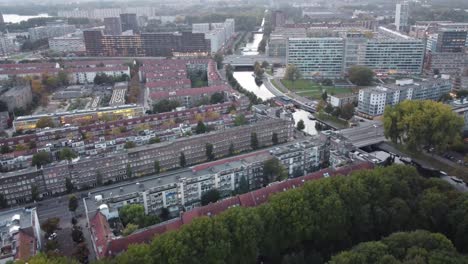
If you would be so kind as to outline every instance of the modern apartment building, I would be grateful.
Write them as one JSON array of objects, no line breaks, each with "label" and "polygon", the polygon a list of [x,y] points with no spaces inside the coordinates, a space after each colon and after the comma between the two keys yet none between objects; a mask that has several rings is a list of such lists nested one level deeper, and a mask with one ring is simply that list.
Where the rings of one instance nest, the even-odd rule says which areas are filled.
[{"label": "modern apartment building", "polygon": [[366,47],[364,64],[377,72],[416,74],[421,73],[424,59],[424,52],[425,48],[422,40],[416,39],[382,27],[380,27],[378,33],[367,42]]},{"label": "modern apartment building", "polygon": [[[367,31],[363,31],[348,29],[343,29],[338,32],[325,30],[320,37],[289,38],[287,42],[287,63],[296,65],[301,71],[305,78],[338,78],[344,76],[351,66],[358,65],[364,65],[372,69],[378,73],[387,73],[417,74],[421,73],[424,59],[424,45],[422,40],[409,37],[386,28],[380,27],[378,31],[374,33]],[[269,49],[269,54],[281,54],[281,39],[275,39]],[[326,35],[335,35],[338,37],[330,37]]]},{"label": "modern apartment building", "polygon": [[104,22],[105,28],[104,33],[107,35],[121,35],[122,33],[122,27],[121,18],[119,17],[106,17],[108,18],[104,18]]},{"label": "modern apartment building", "polygon": [[63,36],[67,34],[72,33],[76,31],[76,27],[74,25],[62,24],[51,24],[49,25],[31,28],[28,29],[29,37],[30,35],[31,40],[37,40],[47,38],[58,37]]},{"label": "modern apartment building", "polygon": [[109,35],[105,35],[99,30],[85,30],[84,36],[86,51],[89,56],[115,56],[119,57],[163,56],[171,56],[175,53],[206,53],[210,51],[210,42],[206,40],[203,33],[198,33],[184,32],[180,33],[176,32],[160,33],[142,33],[138,35],[123,35],[117,36]]},{"label": "modern apartment building", "polygon": [[63,52],[85,52],[85,47],[84,40],[82,36],[65,36],[61,37],[56,37],[49,39],[49,49],[54,51]]},{"label": "modern apartment building", "polygon": [[205,39],[210,40],[211,53],[215,53],[224,47],[235,33],[235,23],[234,19],[227,19],[222,23],[197,23],[192,25],[192,33],[201,33],[205,34]]},{"label": "modern apartment building", "polygon": [[344,46],[345,40],[342,38],[327,37],[323,38],[290,38],[288,42],[287,63],[296,65],[299,69],[305,78],[340,78],[343,74],[342,68],[344,57]]},{"label": "modern apartment building", "polygon": [[[0,56],[7,56],[16,51],[17,49],[14,42],[14,37],[11,37],[7,35],[0,35]],[[1,26],[1,22],[0,24]]]},{"label": "modern apartment building", "polygon": [[131,30],[135,33],[138,33],[139,31],[137,16],[135,13],[122,13],[121,15],[120,13],[121,29],[122,31],[126,31]]},{"label": "modern apartment building", "polygon": [[380,86],[359,90],[358,105],[357,111],[363,115],[372,117],[382,115],[387,105],[395,105],[405,100],[438,100],[441,96],[450,92],[451,90],[451,82],[447,79],[440,79],[423,80],[419,82],[415,82],[411,79],[397,80],[395,84]]},{"label": "modern apartment building", "polygon": [[409,19],[409,4],[407,0],[398,0],[396,5],[395,16],[395,22],[396,30],[399,31],[404,31],[408,30],[409,24],[408,17]]}]

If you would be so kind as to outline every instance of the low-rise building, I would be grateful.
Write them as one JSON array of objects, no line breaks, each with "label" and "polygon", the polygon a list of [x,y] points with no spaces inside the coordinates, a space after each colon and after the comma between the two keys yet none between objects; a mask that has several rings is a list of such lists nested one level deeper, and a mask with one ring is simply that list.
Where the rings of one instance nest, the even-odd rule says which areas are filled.
[{"label": "low-rise building", "polygon": [[329,103],[334,107],[342,107],[345,105],[349,104],[353,104],[357,102],[358,100],[358,94],[352,93],[345,93],[347,94],[342,94],[330,95],[329,98]]},{"label": "low-rise building", "polygon": [[115,77],[119,77],[125,74],[125,75],[130,76],[130,70],[128,66],[122,66],[105,67],[83,68],[71,68],[67,69],[67,72],[71,78],[70,81],[73,83],[81,84],[88,83],[94,83],[94,79],[97,74],[105,74],[109,76]]},{"label": "low-rise building", "polygon": [[56,37],[49,39],[49,49],[54,51],[63,52],[85,52],[85,46],[83,37],[77,36],[65,36],[61,37]]}]

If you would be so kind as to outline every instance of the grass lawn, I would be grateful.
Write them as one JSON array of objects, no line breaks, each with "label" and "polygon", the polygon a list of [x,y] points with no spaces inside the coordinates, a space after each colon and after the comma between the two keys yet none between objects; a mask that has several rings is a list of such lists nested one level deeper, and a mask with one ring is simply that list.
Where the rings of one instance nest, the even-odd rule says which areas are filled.
[{"label": "grass lawn", "polygon": [[322,86],[311,80],[300,79],[294,82],[294,85],[290,80],[281,80],[282,84],[290,90],[296,93],[301,96],[310,97],[314,99],[320,99],[323,92],[325,91],[329,94],[338,94],[349,93],[353,91],[348,88],[339,88],[331,86]]}]

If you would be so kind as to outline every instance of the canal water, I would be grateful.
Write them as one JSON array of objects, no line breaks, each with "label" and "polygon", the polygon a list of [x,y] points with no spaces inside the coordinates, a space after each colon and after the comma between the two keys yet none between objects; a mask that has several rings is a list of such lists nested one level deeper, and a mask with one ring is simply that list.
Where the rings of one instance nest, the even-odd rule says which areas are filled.
[{"label": "canal water", "polygon": [[[240,85],[249,91],[254,93],[258,97],[263,100],[267,100],[271,98],[275,97],[263,84],[259,86],[256,84],[254,76],[252,71],[236,71],[233,75]],[[305,132],[311,135],[316,135],[317,133],[315,126],[315,121],[309,119],[310,112],[305,111],[297,108],[293,115],[296,126],[300,119],[304,120],[305,127],[304,132]],[[243,49],[242,56],[253,55],[258,55],[258,46],[263,37],[263,32],[264,20],[263,18],[262,24],[258,32],[254,33],[252,41],[247,43]]]}]

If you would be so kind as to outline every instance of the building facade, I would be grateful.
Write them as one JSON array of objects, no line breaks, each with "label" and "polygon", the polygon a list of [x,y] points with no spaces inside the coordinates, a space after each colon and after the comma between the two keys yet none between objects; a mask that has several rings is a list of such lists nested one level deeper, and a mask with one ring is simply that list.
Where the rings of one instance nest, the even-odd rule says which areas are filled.
[{"label": "building facade", "polygon": [[122,33],[122,26],[120,17],[106,17],[108,18],[104,18],[104,22],[105,28],[104,33],[107,35],[121,35]]},{"label": "building facade", "polygon": [[290,38],[288,42],[287,63],[296,65],[299,69],[305,78],[341,78],[343,73],[342,68],[344,56],[344,38]]},{"label": "building facade", "polygon": [[450,92],[452,87],[450,80],[440,79],[424,80],[416,83],[411,79],[407,79],[403,80],[399,80],[393,85],[387,85],[374,87],[360,90],[358,100],[358,106],[357,110],[360,114],[372,117],[382,115],[387,105],[395,105],[405,100],[438,100],[441,96]]}]

